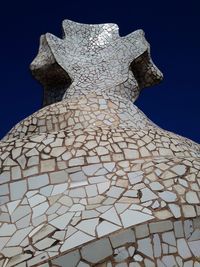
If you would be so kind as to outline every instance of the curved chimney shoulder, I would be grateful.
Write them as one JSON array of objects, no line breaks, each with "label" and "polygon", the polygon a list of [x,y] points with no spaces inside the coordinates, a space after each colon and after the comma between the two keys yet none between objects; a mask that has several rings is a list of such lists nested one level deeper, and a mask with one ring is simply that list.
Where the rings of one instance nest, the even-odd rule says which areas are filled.
[{"label": "curved chimney shoulder", "polygon": [[71,83],[71,79],[66,71],[62,69],[62,68],[56,61],[51,51],[51,49],[48,43],[47,36],[47,34],[40,36],[40,44],[38,54],[35,59],[34,59],[30,65],[30,69],[32,73],[36,80],[40,82],[44,89],[43,104],[43,106],[49,105],[51,104],[62,100],[64,94]]}]

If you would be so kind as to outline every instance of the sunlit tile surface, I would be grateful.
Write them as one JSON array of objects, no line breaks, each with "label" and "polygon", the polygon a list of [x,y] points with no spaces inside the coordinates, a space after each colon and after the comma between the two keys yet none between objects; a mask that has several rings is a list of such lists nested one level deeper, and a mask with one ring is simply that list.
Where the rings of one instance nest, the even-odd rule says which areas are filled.
[{"label": "sunlit tile surface", "polygon": [[85,25],[66,20],[63,23],[63,40],[51,34],[41,35],[39,52],[31,65],[31,70],[36,79],[44,86],[44,107],[19,123],[4,137],[0,145],[0,267],[27,267],[31,266],[52,267],[144,267],[196,267],[200,266],[200,146],[192,141],[160,128],[152,122],[133,104],[142,88],[157,84],[162,78],[162,74],[150,59],[150,48],[142,30],[138,30],[124,37],[119,37],[117,24]]}]

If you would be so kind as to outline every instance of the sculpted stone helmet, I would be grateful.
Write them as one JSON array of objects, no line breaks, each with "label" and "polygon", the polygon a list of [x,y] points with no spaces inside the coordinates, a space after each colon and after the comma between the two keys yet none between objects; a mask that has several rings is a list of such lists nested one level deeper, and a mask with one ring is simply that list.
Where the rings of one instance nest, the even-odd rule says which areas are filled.
[{"label": "sculpted stone helmet", "polygon": [[[31,70],[36,79],[40,81],[45,89],[44,103],[53,102],[56,100],[47,100],[49,96],[50,92],[58,96],[59,101],[64,98],[68,87],[75,88],[78,90],[94,91],[101,90],[108,90],[119,85],[124,85],[124,87],[132,88],[131,96],[133,101],[137,97],[141,89],[156,84],[162,80],[163,75],[154,64],[150,57],[150,47],[144,36],[143,30],[138,30],[124,37],[120,37],[118,31],[118,26],[115,24],[107,24],[91,25],[76,23],[65,19],[62,24],[63,28],[63,40],[48,33],[41,36],[39,52],[37,56],[31,64]],[[130,85],[126,82],[130,80]]]},{"label": "sculpted stone helmet", "polygon": [[44,107],[15,125],[0,143],[0,267],[88,267],[92,266],[105,267],[199,267],[200,253],[200,145],[188,139],[162,129],[149,120],[134,104],[142,88],[156,84],[163,78],[162,74],[153,63],[150,57],[150,49],[142,30],[138,30],[124,37],[119,37],[117,24],[85,25],[66,20],[63,22],[64,38],[60,39],[49,33],[41,36],[39,52],[31,65],[31,70],[36,79],[44,86]]}]

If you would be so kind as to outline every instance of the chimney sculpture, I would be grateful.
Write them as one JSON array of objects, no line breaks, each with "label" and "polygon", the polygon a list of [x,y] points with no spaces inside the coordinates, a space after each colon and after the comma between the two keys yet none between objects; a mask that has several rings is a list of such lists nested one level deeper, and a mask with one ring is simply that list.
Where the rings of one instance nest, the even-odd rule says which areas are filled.
[{"label": "chimney sculpture", "polygon": [[58,38],[48,33],[41,36],[38,54],[30,66],[33,75],[44,87],[43,108],[19,123],[4,137],[0,144],[0,267],[28,267],[32,266],[49,267],[87,267],[91,266],[106,267],[170,267],[174,266],[187,267],[200,266],[200,145],[188,139],[162,129],[150,120],[133,104],[142,89],[159,83],[164,76],[153,63],[150,56],[150,47],[141,29],[123,37],[119,37],[117,24],[86,25],[66,20],[63,23],[63,39]]}]

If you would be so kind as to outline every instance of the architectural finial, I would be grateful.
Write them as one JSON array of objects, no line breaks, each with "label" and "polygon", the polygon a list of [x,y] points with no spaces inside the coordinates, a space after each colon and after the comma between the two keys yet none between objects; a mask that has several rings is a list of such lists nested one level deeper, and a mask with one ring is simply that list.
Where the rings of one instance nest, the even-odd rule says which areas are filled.
[{"label": "architectural finial", "polygon": [[144,32],[141,30],[134,31],[133,33],[123,37],[119,36],[117,24],[94,24],[90,25],[73,22],[65,19],[62,24],[64,33],[63,40],[49,33],[41,36],[40,42],[40,46],[38,54],[31,64],[31,70],[36,79],[42,83],[45,91],[44,98],[44,105],[53,103],[63,99],[74,90],[80,93],[87,93],[93,91],[105,91],[112,88],[114,94],[116,86],[126,87],[129,90],[128,97],[134,101],[137,97],[141,88],[147,87],[157,83],[163,78],[162,74],[153,63],[150,57],[150,47],[144,36]]}]

